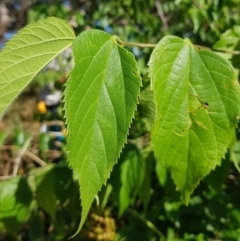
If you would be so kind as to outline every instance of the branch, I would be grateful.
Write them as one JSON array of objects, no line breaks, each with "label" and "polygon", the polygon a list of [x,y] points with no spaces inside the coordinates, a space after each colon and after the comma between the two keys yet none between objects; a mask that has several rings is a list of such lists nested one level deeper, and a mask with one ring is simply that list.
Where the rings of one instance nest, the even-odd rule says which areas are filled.
[{"label": "branch", "polygon": [[201,11],[201,7],[198,2],[194,1],[196,0],[191,0],[191,1],[199,11],[200,9]]},{"label": "branch", "polygon": [[149,47],[151,48],[155,48],[156,46],[156,44],[144,44],[140,43],[128,42],[122,41],[119,37],[115,36],[113,36],[118,44],[122,46],[133,46],[143,48]]},{"label": "branch", "polygon": [[137,212],[131,209],[127,209],[127,211],[131,213],[134,216],[140,220],[149,228],[156,234],[161,238],[165,238],[165,237],[161,232],[153,223],[139,215]]},{"label": "branch", "polygon": [[55,126],[56,125],[62,127],[64,126],[64,122],[62,121],[56,120],[52,120],[54,121],[45,121],[44,123],[49,126]]},{"label": "branch", "polygon": [[25,142],[23,146],[19,152],[17,157],[14,162],[15,162],[13,169],[13,171],[12,176],[16,176],[18,171],[19,167],[22,157],[26,151],[28,147],[28,146],[32,140],[32,137],[28,138]]},{"label": "branch", "polygon": [[229,54],[236,55],[240,55],[240,51],[235,50],[231,51],[227,50],[217,50],[207,47],[199,45],[194,45],[196,48],[201,49],[212,50],[210,51],[216,52]]},{"label": "branch", "polygon": [[46,166],[47,165],[46,162],[45,162],[37,156],[31,152],[27,150],[25,151],[25,155],[32,159],[33,161],[41,166]]},{"label": "branch", "polygon": [[159,16],[163,24],[163,28],[165,32],[169,27],[168,24],[168,20],[164,14],[160,1],[158,0],[159,1],[155,1],[155,5]]},{"label": "branch", "polygon": [[0,181],[8,180],[9,179],[13,177],[14,176],[0,176]]},{"label": "branch", "polygon": [[[31,159],[36,163],[40,165],[40,166],[44,166],[47,165],[46,162],[45,162],[33,153],[28,150],[25,150],[25,151],[24,155],[29,157]],[[20,149],[19,146],[9,145],[8,146],[4,146],[0,147],[0,149],[4,150],[13,149]],[[7,158],[7,157],[8,156],[4,157]],[[14,162],[13,160],[12,162]]]}]

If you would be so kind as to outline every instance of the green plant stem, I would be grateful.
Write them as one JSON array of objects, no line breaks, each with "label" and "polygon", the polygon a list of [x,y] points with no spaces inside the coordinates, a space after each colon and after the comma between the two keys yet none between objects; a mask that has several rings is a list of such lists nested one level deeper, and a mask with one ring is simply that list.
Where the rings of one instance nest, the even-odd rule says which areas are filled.
[{"label": "green plant stem", "polygon": [[[115,36],[113,37],[116,39],[117,43],[123,46],[133,46],[141,48],[155,48],[156,46],[156,44],[147,44],[141,43],[127,42],[120,39],[119,37]],[[203,49],[210,50],[210,51],[223,53],[236,55],[240,55],[240,51],[236,51],[220,50],[215,50],[211,48],[199,45],[194,45],[195,47],[199,49]]]},{"label": "green plant stem", "polygon": [[155,233],[162,239],[165,240],[165,237],[159,229],[150,221],[146,219],[141,216],[135,211],[131,209],[127,209],[128,213],[129,212],[134,216],[139,219],[149,228]]},{"label": "green plant stem", "polygon": [[207,47],[199,45],[193,45],[197,48],[200,49],[204,49],[209,50],[215,52],[223,53],[235,55],[240,55],[240,51],[235,51],[237,50],[233,51],[235,50],[231,51],[227,50],[217,50]]},{"label": "green plant stem", "polygon": [[122,45],[123,46],[133,46],[143,48],[147,48],[147,47],[151,48],[155,48],[156,46],[156,44],[144,44],[140,43],[128,42],[122,41],[119,37],[115,36],[114,37],[118,44]]}]

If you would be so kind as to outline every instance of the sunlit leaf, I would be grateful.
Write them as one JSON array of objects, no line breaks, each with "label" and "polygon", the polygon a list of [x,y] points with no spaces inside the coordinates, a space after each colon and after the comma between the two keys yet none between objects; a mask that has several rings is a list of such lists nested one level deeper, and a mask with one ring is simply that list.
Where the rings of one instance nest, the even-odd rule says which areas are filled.
[{"label": "sunlit leaf", "polygon": [[219,41],[216,42],[213,47],[214,49],[227,50],[225,49],[232,50],[236,49],[237,45],[239,45],[240,39],[240,26],[235,25],[230,29],[229,29],[223,33],[220,37]]},{"label": "sunlit leaf", "polygon": [[101,31],[95,30],[90,30],[79,35],[73,43],[73,50],[75,61],[75,66],[66,85],[65,98],[65,102],[66,120],[68,128],[69,137],[68,138],[69,162],[80,181],[80,187],[82,206],[82,217],[79,230],[82,226],[94,197],[108,178],[112,169],[118,158],[127,136],[130,123],[136,106],[140,88],[140,78],[135,60],[132,54],[117,44],[115,38]]},{"label": "sunlit leaf", "polygon": [[158,161],[162,165],[170,170],[174,181],[180,191],[185,202],[187,203],[190,195],[195,187],[204,176],[217,166],[221,164],[221,159],[224,155],[233,137],[237,121],[237,115],[239,115],[240,95],[239,85],[233,69],[229,62],[218,55],[212,52],[204,50],[198,50],[187,40],[183,40],[174,36],[169,36],[162,39],[153,51],[150,62],[150,74],[155,97],[156,107],[156,118],[152,133],[152,142],[154,151]]},{"label": "sunlit leaf", "polygon": [[52,17],[31,24],[21,30],[11,39],[0,53],[0,120],[9,106],[31,81],[37,73],[62,51],[71,45],[75,36],[72,28],[66,21]]}]

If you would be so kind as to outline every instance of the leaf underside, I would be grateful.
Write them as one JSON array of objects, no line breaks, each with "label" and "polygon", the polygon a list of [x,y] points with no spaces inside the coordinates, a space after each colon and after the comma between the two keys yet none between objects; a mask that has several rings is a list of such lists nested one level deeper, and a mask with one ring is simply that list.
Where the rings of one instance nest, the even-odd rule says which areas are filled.
[{"label": "leaf underside", "polygon": [[51,17],[31,24],[21,30],[11,39],[0,53],[0,120],[10,105],[31,81],[37,73],[62,51],[71,45],[75,37],[72,27],[67,22],[63,20]]},{"label": "leaf underside", "polygon": [[109,176],[111,171],[119,156],[126,139],[131,121],[136,107],[141,81],[133,55],[117,44],[115,38],[101,31],[95,30],[89,30],[79,35],[73,43],[73,51],[75,62],[75,66],[66,85],[66,89],[64,95],[66,121],[69,133],[68,138],[69,162],[79,179],[82,205],[82,219],[78,231],[80,230],[86,218],[88,211],[95,196]]},{"label": "leaf underside", "polygon": [[233,137],[239,113],[240,100],[239,99],[240,94],[239,85],[234,75],[234,71],[230,64],[224,59],[218,55],[212,52],[204,50],[196,50],[189,41],[171,36],[162,39],[155,48],[151,56],[149,64],[150,75],[154,92],[156,105],[156,115],[155,122],[152,133],[152,143],[155,155],[160,164],[167,168],[171,171],[172,177],[186,204],[190,195],[195,187],[201,179],[217,166],[221,164],[221,159],[224,155]]}]

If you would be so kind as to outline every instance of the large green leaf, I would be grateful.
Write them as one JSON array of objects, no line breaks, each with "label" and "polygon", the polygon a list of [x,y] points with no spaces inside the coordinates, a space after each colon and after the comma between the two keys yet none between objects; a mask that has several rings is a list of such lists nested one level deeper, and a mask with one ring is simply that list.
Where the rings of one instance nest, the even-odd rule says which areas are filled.
[{"label": "large green leaf", "polygon": [[9,106],[13,101],[30,82],[37,73],[55,57],[66,48],[70,46],[75,36],[72,28],[66,21],[52,17],[31,24],[20,31],[11,39],[0,53],[0,93],[1,91],[0,100],[0,120]]},{"label": "large green leaf", "polygon": [[79,35],[73,43],[73,52],[75,60],[75,66],[66,85],[65,98],[65,108],[69,135],[68,139],[69,161],[71,166],[78,177],[80,182],[81,199],[83,208],[82,213],[82,217],[79,229],[81,228],[94,197],[105,182],[109,176],[113,166],[116,162],[126,139],[128,133],[128,129],[136,107],[141,82],[135,60],[132,54],[117,44],[115,38],[101,31],[95,30],[90,30]]},{"label": "large green leaf", "polygon": [[195,49],[189,41],[171,36],[162,39],[153,51],[150,61],[150,74],[154,91],[156,106],[156,118],[152,133],[152,138],[153,148],[158,161],[164,166],[170,169],[174,181],[181,193],[185,202],[188,202],[189,197],[194,188],[202,178],[218,165],[221,165],[221,158],[223,158],[233,136],[239,112],[240,100],[240,95],[239,86],[232,67],[227,61],[215,53],[208,51]]}]

